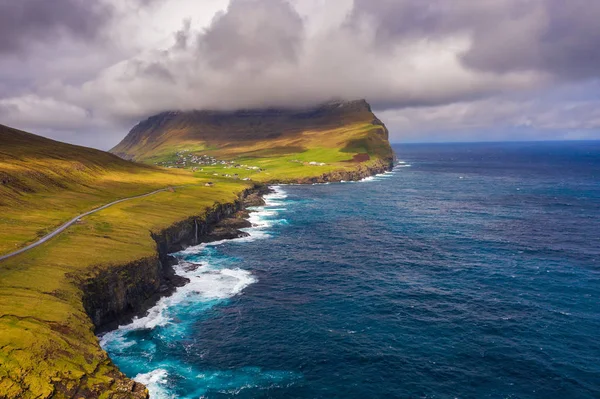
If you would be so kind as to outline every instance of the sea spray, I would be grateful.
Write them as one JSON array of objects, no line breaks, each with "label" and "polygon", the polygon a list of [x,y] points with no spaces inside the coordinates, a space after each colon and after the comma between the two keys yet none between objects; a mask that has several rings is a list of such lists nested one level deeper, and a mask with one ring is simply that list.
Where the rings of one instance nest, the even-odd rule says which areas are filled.
[{"label": "sea spray", "polygon": [[[252,227],[243,229],[249,236],[231,240],[225,240],[202,244],[191,247],[173,255],[180,260],[174,267],[176,274],[189,280],[188,284],[176,290],[173,295],[163,298],[142,317],[136,317],[132,322],[102,336],[100,342],[120,368],[129,375],[135,375],[134,379],[147,386],[153,398],[174,398],[171,379],[202,380],[193,383],[205,387],[197,389],[195,393],[202,393],[210,387],[219,388],[215,380],[222,372],[212,372],[198,371],[196,375],[189,373],[190,367],[172,359],[161,350],[161,346],[171,346],[188,337],[195,321],[200,319],[213,307],[225,304],[227,300],[239,294],[247,287],[256,282],[257,278],[248,271],[235,267],[235,259],[220,258],[217,249],[220,245],[230,242],[246,242],[269,238],[270,234],[269,228],[276,224],[284,224],[288,222],[284,219],[278,218],[279,213],[286,210],[284,206],[287,193],[280,187],[274,186],[271,193],[264,196],[265,206],[250,208],[251,212],[249,217]],[[271,371],[265,374],[257,369],[250,373],[243,370],[237,373],[236,379],[225,384],[228,389],[238,390],[244,387],[259,384],[272,384],[285,380],[293,380],[299,377],[295,373]],[[198,242],[198,226],[196,221],[196,242]]]},{"label": "sea spray", "polygon": [[290,196],[274,208],[288,208],[274,217],[290,219],[290,225],[274,224],[265,230],[267,240],[244,244],[231,243],[204,248],[207,255],[189,260],[251,271],[256,282],[231,299],[217,300],[179,340],[165,339],[168,327],[187,319],[188,309],[175,316],[172,325],[130,332],[126,342],[137,341],[125,351],[133,360],[150,363],[152,368],[133,367],[109,354],[128,376],[160,370],[149,377],[169,398],[186,399],[262,398],[283,399],[342,398],[346,399],[423,397],[438,398],[600,398],[600,346],[597,340],[600,322],[597,236],[600,229],[599,145],[589,143],[557,144],[459,144],[397,147],[404,160],[414,167],[396,168],[393,176],[366,183],[284,187]]}]

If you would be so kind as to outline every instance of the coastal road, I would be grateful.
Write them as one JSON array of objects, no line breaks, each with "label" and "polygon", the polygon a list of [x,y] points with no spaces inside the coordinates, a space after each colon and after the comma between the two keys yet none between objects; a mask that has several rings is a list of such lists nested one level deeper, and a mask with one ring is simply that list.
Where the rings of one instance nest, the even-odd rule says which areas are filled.
[{"label": "coastal road", "polygon": [[151,192],[146,194],[124,198],[105,205],[77,216],[62,225],[50,233],[37,241],[29,245],[14,252],[3,255],[0,256],[0,261],[7,259],[32,249],[50,240],[80,220],[81,218],[100,211],[117,204],[123,202],[146,197],[162,192],[169,191],[175,187],[170,187]]}]

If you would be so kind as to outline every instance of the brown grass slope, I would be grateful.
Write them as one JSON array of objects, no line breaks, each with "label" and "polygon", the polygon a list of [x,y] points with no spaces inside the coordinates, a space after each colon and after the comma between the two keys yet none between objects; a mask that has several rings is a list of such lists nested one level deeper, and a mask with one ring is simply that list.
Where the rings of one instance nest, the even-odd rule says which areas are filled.
[{"label": "brown grass slope", "polygon": [[[135,273],[142,274],[146,284],[154,286],[161,284],[158,274],[157,244],[151,236],[195,216],[200,219],[217,203],[230,203],[238,198],[238,193],[249,187],[241,182],[218,181],[215,187],[207,188],[203,179],[194,177],[188,171],[171,171],[125,161],[113,155],[100,151],[57,142],[14,129],[0,126],[0,201],[0,252],[10,252],[76,215],[117,199],[129,197],[168,186],[177,186],[175,190],[164,191],[151,196],[120,203],[86,217],[53,239],[20,255],[0,261],[0,398],[87,398],[118,399],[146,398],[146,387],[133,383],[118,370],[98,344],[93,325],[81,301],[84,295],[81,283],[105,272],[132,279]],[[124,297],[129,285],[124,281],[114,300]],[[150,297],[154,292],[144,292],[139,295]],[[144,283],[136,280],[132,283],[144,287]]]},{"label": "brown grass slope", "polygon": [[[346,159],[352,161],[355,151],[366,151],[370,156],[391,157],[391,149],[388,142],[388,131],[373,113],[368,103],[364,100],[348,102],[336,102],[305,109],[276,109],[248,110],[229,112],[211,111],[165,112],[149,118],[135,126],[123,141],[110,151],[124,158],[147,162],[160,161],[177,151],[183,149],[229,159],[254,155],[263,158],[302,153],[319,148],[347,152]],[[322,161],[340,161],[335,156]]]},{"label": "brown grass slope", "polygon": [[103,174],[112,173],[142,174],[152,172],[150,167],[125,161],[112,154],[94,149],[62,143],[2,125],[0,127],[0,205],[14,205],[27,201],[27,194],[73,188],[80,186],[90,186],[90,182]]},{"label": "brown grass slope", "polygon": [[62,143],[5,126],[0,125],[0,228],[0,254],[10,252],[36,240],[64,222],[79,214],[118,199],[146,193],[174,184],[194,183],[194,178],[179,171],[167,171],[146,165],[126,161],[112,154],[94,149]]},{"label": "brown grass slope", "polygon": [[[184,150],[239,162],[251,166],[246,168],[220,164],[195,171],[167,169],[133,163],[100,151],[56,142],[0,125],[0,254],[10,252],[35,240],[76,215],[121,198],[131,197],[171,186],[178,189],[118,204],[87,217],[47,243],[0,263],[0,398],[134,398],[146,396],[144,386],[135,385],[121,374],[98,344],[93,324],[82,304],[83,293],[79,281],[97,277],[102,272],[121,274],[124,264],[129,266],[131,284],[123,282],[123,287],[139,287],[139,281],[133,281],[139,264],[155,265],[157,248],[151,234],[157,235],[194,217],[201,221],[218,204],[233,203],[241,192],[255,184],[241,180],[247,177],[256,182],[299,181],[326,176],[334,180],[346,179],[349,172],[355,178],[389,168],[393,157],[386,127],[375,117],[366,101],[329,104],[305,110],[270,110],[227,112],[189,112],[163,113],[138,124],[114,152],[121,156],[150,163],[167,160],[172,164],[177,152]],[[146,277],[158,285],[150,272]],[[205,187],[210,180],[215,186]]]}]

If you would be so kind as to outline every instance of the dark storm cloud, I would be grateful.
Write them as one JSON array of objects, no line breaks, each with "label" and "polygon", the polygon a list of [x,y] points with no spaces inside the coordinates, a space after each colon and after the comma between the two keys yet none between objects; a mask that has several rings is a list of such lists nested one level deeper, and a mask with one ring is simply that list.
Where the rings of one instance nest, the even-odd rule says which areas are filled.
[{"label": "dark storm cloud", "polygon": [[582,79],[600,76],[600,1],[580,0],[486,0],[475,2],[468,0],[443,1],[439,0],[424,1],[420,0],[356,0],[354,9],[349,20],[350,25],[357,26],[362,21],[369,21],[377,26],[377,37],[380,47],[406,40],[437,38],[461,32],[469,33],[473,41],[471,46],[461,57],[465,66],[485,72],[502,73],[529,71],[547,72],[561,79]]},{"label": "dark storm cloud", "polygon": [[[113,91],[132,90],[119,98],[134,99],[125,103],[104,98],[99,102],[112,105],[111,113],[121,119],[138,118],[170,108],[185,109],[228,109],[276,106],[305,106],[337,98],[345,99],[368,98],[378,109],[408,106],[427,106],[486,96],[506,87],[513,88],[531,85],[530,76],[488,77],[469,73],[458,63],[452,46],[467,46],[467,39],[439,36],[436,42],[424,43],[421,39],[428,26],[443,25],[442,14],[432,8],[437,14],[430,18],[425,9],[421,14],[422,24],[407,25],[412,16],[409,12],[401,30],[395,25],[367,21],[367,33],[360,31],[360,2],[356,6],[358,11],[347,22],[319,32],[311,32],[296,9],[287,0],[232,0],[226,10],[217,14],[209,25],[200,31],[194,29],[189,18],[173,35],[174,44],[167,50],[149,53],[128,61],[129,67],[115,68],[101,80],[87,84],[88,92],[110,97]],[[388,25],[389,31],[378,31],[375,39],[370,35],[375,26],[385,30]],[[378,52],[377,46],[385,44],[387,39],[390,47]],[[409,11],[417,11],[418,7],[406,2]],[[118,87],[112,85],[116,76],[120,83]]]},{"label": "dark storm cloud", "polygon": [[[596,99],[583,99],[600,75],[600,51],[595,51],[600,39],[600,0],[229,0],[0,0],[0,117],[3,123],[37,131],[58,132],[115,132],[111,140],[139,120],[165,110],[220,109],[306,106],[333,99],[365,98],[399,130],[422,131],[482,128],[507,125],[594,129],[600,125]],[[528,99],[547,96],[548,89],[576,84],[584,93],[567,101],[559,95],[544,103],[530,103]],[[21,57],[2,57],[3,53],[25,54]]]},{"label": "dark storm cloud", "polygon": [[506,40],[510,27],[510,22],[502,24],[497,28],[476,32],[473,48],[463,57],[466,64],[479,69],[497,72],[503,72],[521,69],[534,69],[546,71],[563,78],[576,79],[600,76],[600,2],[585,0],[549,0],[544,2],[542,10],[526,9],[526,16],[517,16],[524,19],[537,28],[522,37],[509,36],[512,40]]},{"label": "dark storm cloud", "polygon": [[216,16],[211,24],[202,36],[199,43],[201,52],[206,55],[212,67],[232,69],[238,67],[261,68],[275,63],[295,61],[297,54],[297,50],[302,40],[303,22],[295,10],[286,2],[279,0],[232,0],[227,11]]},{"label": "dark storm cloud", "polygon": [[86,0],[0,0],[0,53],[10,53],[21,52],[32,41],[50,42],[55,39],[57,35],[65,34],[77,39],[87,40],[95,38],[103,27],[111,17],[111,8],[102,2]]},{"label": "dark storm cloud", "polygon": [[188,43],[191,39],[190,40],[191,30],[191,19],[186,19],[183,23],[183,28],[175,33],[175,43],[174,48],[180,50],[186,50]]},{"label": "dark storm cloud", "polygon": [[443,34],[447,28],[448,3],[443,1],[424,1],[402,0],[397,1],[391,0],[355,0],[354,7],[348,19],[348,25],[356,27],[362,22],[373,24],[376,28],[377,43],[382,46],[394,44],[399,40],[407,40],[413,38],[424,38]]}]

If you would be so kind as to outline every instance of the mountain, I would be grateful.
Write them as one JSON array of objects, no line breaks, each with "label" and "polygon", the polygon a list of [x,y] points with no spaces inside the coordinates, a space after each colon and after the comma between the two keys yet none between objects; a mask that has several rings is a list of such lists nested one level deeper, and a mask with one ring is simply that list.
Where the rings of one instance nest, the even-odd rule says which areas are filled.
[{"label": "mountain", "polygon": [[142,194],[174,184],[189,183],[193,182],[193,178],[177,171],[170,171],[147,165],[133,163],[106,152],[59,142],[5,126],[0,124],[0,255],[23,246],[45,234],[71,217],[120,198]]},{"label": "mountain", "polygon": [[123,158],[150,163],[163,163],[172,161],[178,152],[183,151],[210,156],[220,159],[249,161],[253,160],[278,159],[285,162],[321,163],[342,168],[348,167],[348,163],[364,163],[375,159],[391,161],[394,156],[388,141],[388,131],[384,124],[374,115],[369,104],[364,100],[348,102],[333,102],[311,108],[297,109],[279,109],[243,110],[230,112],[214,111],[165,112],[151,117],[137,124],[121,142],[110,151]]},{"label": "mountain", "polygon": [[82,218],[51,240],[15,256],[0,261],[0,398],[147,398],[146,388],[126,378],[109,359],[94,334],[96,312],[85,307],[85,299],[91,296],[86,284],[106,284],[98,293],[105,294],[97,307],[119,304],[128,309],[160,292],[169,274],[166,263],[159,260],[154,235],[195,215],[202,215],[216,203],[229,203],[237,199],[237,192],[246,188],[239,182],[220,182],[216,187],[206,188],[202,180],[185,171],[168,170],[123,160],[110,153],[62,143],[0,125],[0,256],[13,252],[42,237],[76,216],[117,200],[166,189],[143,198],[131,199]]},{"label": "mountain", "polygon": [[[168,255],[203,239],[225,216],[239,216],[247,195],[254,204],[265,185],[255,183],[279,181],[309,182],[357,179],[390,168],[393,158],[386,127],[375,116],[365,101],[332,103],[305,110],[263,110],[228,112],[171,112],[158,115],[138,124],[113,152],[124,158],[142,161],[147,164],[139,164],[102,151],[61,143],[0,125],[0,255],[11,253],[44,236],[69,220],[76,220],[68,229],[41,245],[0,262],[0,310],[0,398],[147,398],[146,387],[130,380],[118,370],[99,345],[94,330],[136,314],[181,283],[173,274]],[[121,199],[127,200],[78,219],[79,215]]]},{"label": "mountain", "polygon": [[51,191],[62,190],[85,185],[94,179],[104,174],[112,172],[128,172],[132,173],[150,170],[147,166],[139,165],[127,162],[109,153],[89,148],[62,143],[2,125],[0,125],[0,193],[0,205],[27,200],[23,195]]}]

